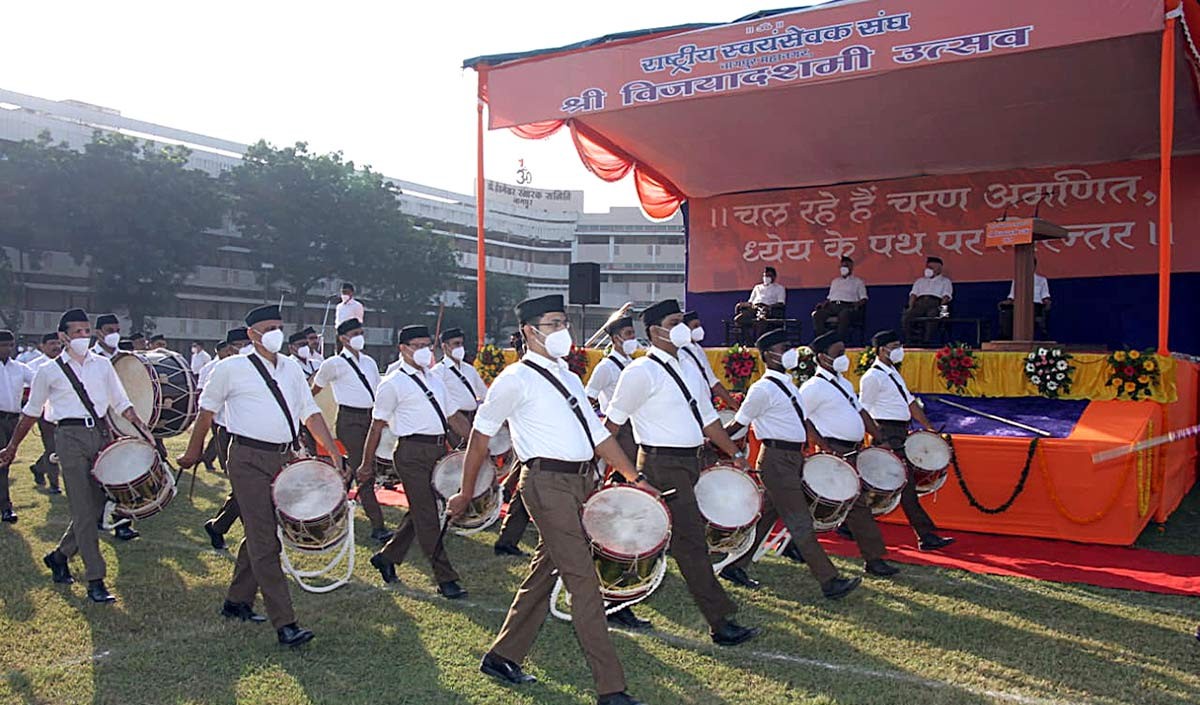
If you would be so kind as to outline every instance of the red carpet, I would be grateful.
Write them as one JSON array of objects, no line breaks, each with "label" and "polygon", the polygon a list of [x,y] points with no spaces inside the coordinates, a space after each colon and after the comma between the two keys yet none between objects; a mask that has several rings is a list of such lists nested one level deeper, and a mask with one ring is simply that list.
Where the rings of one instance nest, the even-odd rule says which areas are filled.
[{"label": "red carpet", "polygon": [[[962,570],[982,574],[1012,576],[1064,583],[1078,583],[1102,587],[1181,595],[1200,595],[1200,556],[1175,555],[1140,549],[955,531],[946,533],[957,538],[956,543],[941,551],[925,553],[917,549],[914,535],[908,526],[880,523],[889,551],[888,559],[897,562]],[[828,531],[819,540],[830,554],[857,558],[859,549],[855,543]],[[381,504],[406,508],[407,502],[402,491],[378,489],[376,494]]]}]

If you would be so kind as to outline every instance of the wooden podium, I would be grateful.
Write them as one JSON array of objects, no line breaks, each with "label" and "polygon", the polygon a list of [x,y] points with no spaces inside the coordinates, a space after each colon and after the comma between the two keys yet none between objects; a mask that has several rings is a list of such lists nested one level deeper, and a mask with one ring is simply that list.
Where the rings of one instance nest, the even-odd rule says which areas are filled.
[{"label": "wooden podium", "polygon": [[1009,341],[990,341],[982,346],[984,350],[1005,351],[1027,351],[1037,346],[1051,344],[1052,341],[1034,341],[1034,303],[1033,298],[1035,263],[1035,242],[1066,237],[1070,232],[1061,226],[1040,218],[1029,218],[1008,218],[987,224],[985,245],[991,247],[1012,246],[1014,251],[1013,302],[1013,339]]}]

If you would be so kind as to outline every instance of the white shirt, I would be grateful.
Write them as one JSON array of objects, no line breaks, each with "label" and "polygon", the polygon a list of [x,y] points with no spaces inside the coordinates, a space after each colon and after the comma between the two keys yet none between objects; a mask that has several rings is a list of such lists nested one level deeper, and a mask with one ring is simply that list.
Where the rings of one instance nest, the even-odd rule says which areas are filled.
[{"label": "white shirt", "polygon": [[447,419],[460,409],[449,399],[446,389],[440,378],[430,372],[425,372],[403,362],[395,372],[385,376],[379,387],[373,413],[373,419],[387,421],[393,434],[399,438],[414,434],[431,435],[444,435],[446,429],[424,390],[413,379],[414,374],[433,395],[442,414]]},{"label": "white shirt", "polygon": [[473,366],[457,361],[450,357],[446,357],[432,368],[432,373],[440,378],[447,391],[447,395],[451,401],[459,410],[468,411],[473,411],[477,409],[481,400],[486,396],[487,386]]},{"label": "white shirt", "polygon": [[768,305],[781,304],[785,303],[786,299],[786,289],[775,281],[770,284],[766,285],[760,283],[754,286],[751,292],[749,302],[752,304],[764,304]]},{"label": "white shirt", "polygon": [[601,413],[606,414],[621,373],[626,368],[632,363],[632,358],[626,356],[615,348],[600,361],[593,370],[586,387],[585,393],[588,398],[599,400]]},{"label": "white shirt", "polygon": [[[576,416],[570,409],[568,403],[551,383],[525,364],[518,363],[507,366],[492,382],[474,420],[474,429],[487,436],[494,436],[504,422],[508,422],[513,445],[518,458],[525,462],[535,457],[574,462],[592,460],[595,452]],[[576,398],[595,444],[601,443],[611,435],[588,405],[583,384],[564,360],[553,360],[529,351],[522,358],[548,371]]]},{"label": "white shirt", "polygon": [[[692,342],[680,348],[678,358],[683,366],[697,369],[706,386],[709,390],[719,381],[713,369],[705,351],[698,343]],[[712,395],[710,391],[706,396]]]},{"label": "white shirt", "polygon": [[940,298],[946,297],[950,299],[953,295],[953,288],[951,280],[944,275],[940,274],[931,278],[922,276],[915,281],[910,292],[910,296],[934,296]]},{"label": "white shirt", "polygon": [[213,359],[211,355],[202,349],[200,351],[192,355],[190,365],[193,373],[199,375],[201,370]]},{"label": "white shirt", "polygon": [[[41,416],[45,407],[45,420],[54,423],[66,418],[83,419],[91,416],[69,381],[57,364],[45,364],[36,373],[31,384],[29,399],[21,412],[28,416],[35,417]],[[110,362],[107,358],[89,352],[81,364],[65,352],[60,356],[70,367],[82,384],[98,415],[103,418],[110,408],[119,415],[131,406],[125,391]]]},{"label": "white shirt", "polygon": [[[806,441],[806,431],[792,404],[793,399],[800,404],[799,390],[791,375],[768,369],[761,379],[750,386],[743,402],[735,416],[735,421],[744,426],[752,426],[756,436],[760,439],[768,439],[802,443]],[[784,384],[786,391],[780,389],[771,379],[776,379]]]},{"label": "white shirt", "polygon": [[323,360],[315,361],[311,353],[308,359],[304,359],[297,355],[292,356],[300,366],[307,378],[311,378],[312,375],[316,374],[319,370]]},{"label": "white shirt", "polygon": [[350,319],[356,319],[363,324],[364,306],[357,299],[352,298],[345,302],[338,303],[336,307],[335,316],[335,327],[340,325],[343,322]]},{"label": "white shirt", "polygon": [[114,351],[111,353],[105,350],[99,342],[97,342],[92,346],[91,351],[96,354],[107,359],[113,358],[119,350]]},{"label": "white shirt", "polygon": [[[1050,293],[1048,285],[1048,280],[1042,275],[1034,273],[1033,301],[1037,303],[1043,303],[1050,298]],[[1015,282],[1010,284],[1010,289],[1007,299],[1014,299],[1015,289]]]},{"label": "white shirt", "polygon": [[395,361],[389,364],[385,371],[384,376],[390,375],[399,369],[405,364],[403,358],[400,358]]},{"label": "white shirt", "polygon": [[42,353],[36,348],[29,348],[16,357],[17,361],[28,364],[33,360],[42,355]]},{"label": "white shirt", "polygon": [[910,404],[914,399],[900,373],[876,359],[860,380],[860,393],[861,403],[871,417],[877,420],[901,421],[908,422],[911,418]]},{"label": "white shirt", "polygon": [[35,373],[29,366],[11,357],[7,362],[0,362],[0,412],[17,413],[21,411],[21,399],[24,388],[31,386]]},{"label": "white shirt", "polygon": [[[208,378],[200,397],[200,407],[216,414],[224,408],[225,426],[230,433],[269,443],[289,443],[305,420],[320,412],[304,376],[295,360],[283,355],[278,355],[274,366],[256,351],[247,355],[235,355],[217,362]],[[294,429],[289,429],[283,413],[267,385],[251,361],[251,356],[256,356],[279,386],[292,417]]]},{"label": "white shirt", "polygon": [[[218,362],[220,362],[220,358],[214,358],[204,365],[198,374],[197,386],[198,390],[203,391],[212,372]],[[224,407],[214,412],[214,423],[224,426]]]},{"label": "white shirt", "polygon": [[682,391],[670,375],[655,359],[665,362],[680,375],[692,397],[697,403],[702,423],[705,427],[720,419],[711,402],[711,391],[694,364],[684,363],[657,347],[652,347],[647,355],[633,362],[621,375],[609,407],[608,420],[620,425],[632,418],[635,440],[642,445],[687,448],[697,447],[703,444],[705,438],[690,409]]},{"label": "white shirt", "polygon": [[[353,360],[351,351],[345,350],[325,361],[317,372],[313,383],[320,387],[332,387],[334,398],[339,405],[362,409],[369,409],[376,403],[371,392],[379,387],[380,377],[377,365],[371,356],[361,353]],[[370,388],[364,385],[358,374],[354,370],[352,365],[357,365]]]},{"label": "white shirt", "polygon": [[832,280],[827,298],[832,302],[841,302],[854,303],[868,298],[864,280],[852,274],[845,277],[838,276]]},{"label": "white shirt", "polygon": [[[817,372],[800,387],[802,408],[806,416],[814,425],[822,437],[856,443],[863,440],[865,433],[865,427],[860,414],[861,406],[852,384],[840,374],[836,376],[823,368],[818,368]],[[847,393],[844,395],[835,388],[835,384]]]},{"label": "white shirt", "polygon": [[42,366],[52,361],[52,359],[48,357],[42,352],[38,351],[35,356],[24,362],[35,372]]}]

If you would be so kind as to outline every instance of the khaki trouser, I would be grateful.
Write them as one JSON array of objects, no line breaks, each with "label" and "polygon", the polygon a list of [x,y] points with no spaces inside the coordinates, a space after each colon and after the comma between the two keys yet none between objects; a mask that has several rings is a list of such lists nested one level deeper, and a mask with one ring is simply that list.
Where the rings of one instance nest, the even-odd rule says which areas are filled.
[{"label": "khaki trouser", "polygon": [[[348,407],[341,406],[336,421],[336,438],[342,442],[346,450],[350,468],[358,468],[361,464],[365,442],[372,424],[371,409],[350,411]],[[374,462],[369,464],[370,472],[365,477],[357,477],[358,483],[357,497],[374,530],[384,529],[384,520],[381,508],[375,493],[375,483]]]},{"label": "khaki trouser", "polygon": [[[12,509],[9,486],[9,465],[2,465],[0,468],[0,509]],[[11,438],[20,417],[18,415],[11,417],[0,417],[0,448],[6,446]]]},{"label": "khaki trouser", "polygon": [[904,451],[904,443],[908,434],[908,423],[900,421],[876,420],[882,435],[880,444],[898,454],[905,462],[907,474],[907,481],[902,491],[900,503],[910,524],[920,540],[936,533],[937,527],[920,503],[916,488],[914,469],[907,461]]},{"label": "khaki trouser", "polygon": [[35,477],[39,478],[44,475],[48,480],[49,487],[57,487],[59,483],[59,465],[50,461],[50,456],[56,452],[55,439],[55,425],[47,421],[43,418],[39,418],[37,422],[43,450],[42,454],[35,463],[32,469]]},{"label": "khaki trouser", "polygon": [[408,512],[393,536],[381,550],[380,554],[393,563],[402,563],[415,537],[422,551],[430,561],[436,582],[441,583],[458,580],[459,576],[452,567],[445,550],[444,543],[438,539],[442,534],[440,512],[432,484],[432,471],[437,461],[446,454],[444,445],[400,439],[394,457],[395,466],[402,483],[409,506]]},{"label": "khaki trouser", "polygon": [[[875,520],[868,505],[864,494],[860,494],[846,518],[845,524],[852,531],[855,541],[859,547],[861,556],[867,561],[883,558],[886,553],[886,549],[879,526]],[[860,444],[836,439],[830,438],[826,441],[838,455],[844,456],[858,448]]]},{"label": "khaki trouser", "polygon": [[539,530],[540,539],[530,563],[529,573],[517,591],[501,629],[490,649],[493,653],[518,663],[523,662],[549,612],[549,597],[558,576],[571,594],[571,623],[592,673],[597,693],[606,694],[624,691],[626,687],[624,673],[609,634],[593,556],[580,519],[580,507],[594,487],[592,474],[582,475],[541,471],[537,460],[522,470],[520,489],[530,513]]},{"label": "khaki trouser", "polygon": [[229,452],[229,477],[246,534],[238,549],[236,562],[227,598],[231,602],[253,605],[257,593],[261,591],[266,609],[272,625],[277,629],[296,621],[287,583],[280,562],[281,545],[276,533],[277,521],[271,491],[272,482],[290,456],[282,453],[251,448],[233,439]]},{"label": "khaki trouser", "polygon": [[674,489],[675,493],[668,503],[672,521],[672,532],[670,542],[670,554],[675,560],[695,603],[713,630],[720,629],[737,609],[715,577],[707,545],[705,520],[701,514],[694,493],[694,486],[699,476],[699,460],[697,455],[685,456],[649,454],[643,448],[638,455],[638,469],[645,474],[652,485],[662,492]]},{"label": "khaki trouser", "polygon": [[937,322],[933,321],[916,322],[915,318],[936,318],[939,314],[941,305],[941,298],[933,295],[923,295],[917,297],[911,307],[906,308],[902,314],[902,326],[906,340],[929,343],[932,339]]},{"label": "khaki trouser", "polygon": [[813,311],[811,316],[814,327],[814,335],[818,336],[828,331],[828,319],[833,316],[837,317],[836,330],[841,338],[847,337],[851,323],[851,319],[858,306],[857,302],[846,302],[832,301],[824,306],[820,306]]},{"label": "khaki trouser", "polygon": [[91,428],[76,426],[62,426],[56,428],[55,445],[67,497],[71,519],[55,550],[68,559],[79,552],[85,565],[85,577],[88,581],[104,579],[107,566],[99,550],[98,527],[107,498],[102,488],[90,475],[96,457],[110,439],[109,433],[103,423]]}]

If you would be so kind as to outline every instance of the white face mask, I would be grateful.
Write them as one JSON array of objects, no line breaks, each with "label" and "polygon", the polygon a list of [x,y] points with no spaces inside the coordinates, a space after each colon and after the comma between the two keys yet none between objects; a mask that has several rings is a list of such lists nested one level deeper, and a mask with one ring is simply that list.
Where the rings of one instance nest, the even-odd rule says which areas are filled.
[{"label": "white face mask", "polygon": [[935,275],[934,271],[930,268],[928,268],[928,267],[924,269],[924,276],[927,278],[933,278]]},{"label": "white face mask", "polygon": [[296,355],[300,358],[306,360],[310,357],[310,351],[307,345],[304,345],[297,348]]},{"label": "white face mask", "polygon": [[414,351],[413,356],[414,363],[421,368],[429,368],[433,361],[433,354],[431,349],[427,347]]},{"label": "white face mask", "polygon": [[693,342],[699,343],[703,341],[704,337],[704,330],[702,326],[696,328],[691,330],[691,338]]},{"label": "white face mask", "polygon": [[341,294],[340,297],[342,303],[346,303],[350,300],[351,296],[352,295],[346,294]]},{"label": "white face mask", "polygon": [[242,355],[246,355],[251,354],[254,350],[253,344],[248,344],[240,348],[238,352]]},{"label": "white face mask", "polygon": [[356,351],[361,351],[365,345],[365,336],[361,335],[357,335],[349,338],[349,346]]},{"label": "white face mask", "polygon": [[104,336],[103,341],[104,345],[110,349],[114,349],[118,346],[120,339],[119,333],[110,333]]},{"label": "white face mask", "polygon": [[277,353],[282,347],[285,337],[282,329],[275,329],[262,335],[261,342],[262,346],[270,353]]},{"label": "white face mask", "polygon": [[904,350],[901,346],[890,351],[889,356],[890,362],[898,364],[903,360],[904,356]]},{"label": "white face mask", "polygon": [[82,356],[86,354],[89,348],[89,338],[71,338],[68,344],[70,351],[77,356]]},{"label": "white face mask", "polygon": [[573,343],[569,329],[564,328],[554,332],[544,338],[544,344],[549,355],[553,358],[558,359],[567,355],[570,351]]},{"label": "white face mask", "polygon": [[845,266],[841,266],[839,270],[841,275],[844,276],[848,276],[850,273],[850,268]]},{"label": "white face mask", "polygon": [[625,355],[631,355],[638,350],[639,344],[637,340],[632,338],[622,341],[621,348]]},{"label": "white face mask", "polygon": [[465,346],[459,346],[451,349],[450,356],[455,360],[460,362],[465,359]]},{"label": "white face mask", "polygon": [[669,332],[670,343],[676,347],[682,347],[692,341],[691,331],[686,324],[680,322],[671,328]]},{"label": "white face mask", "polygon": [[781,363],[785,370],[789,371],[796,368],[798,365],[799,350],[795,348],[791,348],[784,352],[781,357]]},{"label": "white face mask", "polygon": [[763,276],[762,278],[762,282],[764,286],[768,286],[772,283],[772,279],[768,276]]},{"label": "white face mask", "polygon": [[849,370],[850,366],[850,358],[844,354],[842,354],[832,360],[832,366],[835,371],[839,373],[843,373]]}]

